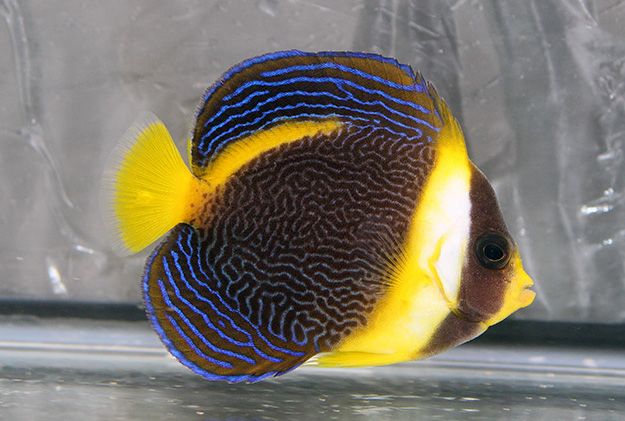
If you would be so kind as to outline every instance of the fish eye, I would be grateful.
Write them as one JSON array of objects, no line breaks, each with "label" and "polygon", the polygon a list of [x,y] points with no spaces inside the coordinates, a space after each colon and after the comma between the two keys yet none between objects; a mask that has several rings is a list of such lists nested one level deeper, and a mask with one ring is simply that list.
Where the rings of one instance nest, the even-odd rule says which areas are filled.
[{"label": "fish eye", "polygon": [[475,250],[478,260],[482,266],[488,269],[503,269],[508,263],[510,259],[510,252],[511,246],[509,241],[504,236],[493,233],[487,233],[478,238],[475,244]]}]

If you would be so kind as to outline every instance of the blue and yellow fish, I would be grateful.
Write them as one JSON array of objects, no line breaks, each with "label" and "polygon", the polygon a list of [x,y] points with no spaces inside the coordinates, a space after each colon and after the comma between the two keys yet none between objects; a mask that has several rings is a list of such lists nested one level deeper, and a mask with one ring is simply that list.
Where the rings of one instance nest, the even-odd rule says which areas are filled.
[{"label": "blue and yellow fish", "polygon": [[252,58],[230,69],[205,93],[188,147],[190,169],[186,166],[163,123],[150,114],[130,129],[115,152],[106,187],[118,250],[136,253],[166,235],[148,259],[142,283],[147,315],[167,349],[184,365],[209,380],[254,381],[288,372],[306,362],[326,367],[375,366],[428,357],[471,339],[534,300],[533,282],[523,269],[518,250],[505,225],[492,186],[468,157],[461,128],[432,85],[408,66],[376,54],[285,51]]}]

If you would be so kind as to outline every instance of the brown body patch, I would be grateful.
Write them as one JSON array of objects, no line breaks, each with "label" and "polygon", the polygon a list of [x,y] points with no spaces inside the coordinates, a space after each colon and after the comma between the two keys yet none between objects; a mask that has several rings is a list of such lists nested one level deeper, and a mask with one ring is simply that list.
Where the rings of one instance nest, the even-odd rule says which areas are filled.
[{"label": "brown body patch", "polygon": [[454,347],[466,342],[480,335],[485,330],[485,326],[479,322],[474,322],[458,316],[456,314],[450,313],[444,321],[439,326],[426,347],[419,352],[421,358],[425,358],[442,352],[452,347]]},{"label": "brown body patch", "polygon": [[365,323],[377,300],[385,292],[388,261],[395,252],[393,245],[402,244],[423,182],[432,163],[429,147],[394,142],[383,133],[354,129],[340,131],[331,139],[320,136],[277,148],[253,161],[228,182],[213,208],[214,220],[201,233],[208,254],[207,260],[223,280],[222,296],[247,316],[267,325],[273,331],[287,336],[296,330],[297,336],[313,338],[320,350],[329,350],[342,338]]},{"label": "brown body patch", "polygon": [[263,373],[284,371],[299,364],[319,352],[330,351],[340,340],[367,323],[367,318],[388,287],[387,269],[398,245],[403,244],[423,184],[433,163],[432,146],[398,141],[373,128],[344,128],[329,135],[319,135],[281,146],[262,155],[245,165],[211,196],[205,208],[206,215],[197,217],[197,226],[180,224],[148,263],[145,288],[148,313],[171,352],[195,371],[208,377],[212,374],[237,381]]}]

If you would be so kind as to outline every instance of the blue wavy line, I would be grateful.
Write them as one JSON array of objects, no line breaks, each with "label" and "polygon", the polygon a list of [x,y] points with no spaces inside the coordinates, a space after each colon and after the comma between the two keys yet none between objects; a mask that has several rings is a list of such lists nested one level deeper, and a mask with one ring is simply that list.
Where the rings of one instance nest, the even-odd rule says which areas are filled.
[{"label": "blue wavy line", "polygon": [[239,107],[245,105],[250,102],[254,98],[268,93],[271,91],[263,90],[255,91],[241,100],[233,104],[228,104],[224,105],[219,108],[218,112],[213,115],[204,123],[204,127],[206,127],[213,121],[230,108],[234,108]]},{"label": "blue wavy line", "polygon": [[[173,318],[169,315],[165,314],[171,324],[179,335],[193,350],[197,355],[215,364],[225,368],[232,368],[233,366],[231,363],[217,359],[203,353],[184,332]],[[167,297],[167,293],[161,279],[158,283],[160,289],[163,297],[167,305],[171,305],[171,301]],[[180,310],[174,307],[174,309],[183,319],[187,325],[186,318],[181,314]],[[197,329],[191,326],[188,326],[196,333]],[[212,350],[215,346],[211,344],[210,346],[207,344]]]},{"label": "blue wavy line", "polygon": [[415,74],[411,67],[405,64],[399,63],[396,59],[382,56],[378,54],[374,53],[358,52],[336,52],[329,51],[325,52],[319,52],[315,54],[321,57],[352,57],[368,59],[390,64],[394,66],[398,67],[408,74],[412,79],[415,79]]},{"label": "blue wavy line", "polygon": [[[203,343],[212,350],[217,353],[225,355],[242,360],[251,364],[256,364],[256,361],[246,356],[219,347],[211,343],[197,328],[175,304],[170,299],[168,294],[161,282],[159,280],[159,285],[163,298],[167,305],[175,311],[184,322]],[[180,295],[180,291],[173,281],[169,266],[164,256],[163,258],[163,266],[169,282],[172,286],[177,297],[182,301],[186,301]],[[219,332],[211,322],[209,327],[219,333]],[[225,338],[224,339],[229,340],[229,338]]]},{"label": "blue wavy line", "polygon": [[[387,104],[380,100],[368,101],[364,101],[357,98],[350,92],[340,87],[339,88],[347,96],[344,98],[326,91],[316,92],[310,92],[299,90],[279,93],[255,104],[254,108],[248,109],[238,114],[234,114],[230,116],[223,122],[213,127],[201,136],[202,141],[218,129],[226,125],[232,120],[244,117],[249,114],[257,111],[265,105],[285,97],[295,96],[299,95],[313,97],[320,97],[325,96],[341,102],[347,102],[351,101],[364,106],[378,105],[390,113],[415,122],[431,129],[436,130],[436,128],[428,122],[412,115],[404,113],[387,105]],[[222,112],[221,110],[203,125],[207,127],[211,120],[217,119]],[[348,104],[342,106],[352,109]],[[304,102],[300,102],[299,104],[305,104]],[[299,117],[290,117],[294,119]],[[213,145],[209,144],[209,148]]]},{"label": "blue wavy line", "polygon": [[[292,324],[291,324],[290,328],[291,332],[291,337],[292,341],[298,345],[302,346],[308,343],[307,334],[306,336],[307,331],[304,329],[302,329],[304,334],[304,339],[302,342],[298,341],[296,337],[294,328],[296,322]],[[301,323],[300,326],[301,328]]]},{"label": "blue wavy line", "polygon": [[[250,134],[264,129],[274,123],[277,122],[290,119],[290,117],[286,116],[278,116],[258,127],[252,130],[247,130],[240,133],[238,137],[233,139],[237,139],[246,136]],[[322,114],[306,113],[298,114],[298,118],[325,118],[340,117],[336,114]],[[365,118],[353,117],[341,117],[357,121],[370,121]],[[222,143],[216,147],[213,153],[216,153],[228,143]],[[202,151],[205,155],[202,160],[202,165],[207,158],[206,153],[209,151]],[[345,123],[350,126],[356,125],[351,122],[351,121]],[[402,137],[406,137],[406,135],[402,133]],[[233,140],[231,139],[229,141]]]},{"label": "blue wavy line", "polygon": [[[277,333],[273,331],[273,328],[271,322],[276,316],[275,315],[275,309],[273,303],[270,303],[270,314],[268,323],[267,328],[268,331],[272,334],[287,343],[287,339],[283,333],[283,329],[281,329],[281,333]],[[263,309],[263,303],[260,299],[258,312],[261,314]],[[282,318],[283,319],[284,317],[284,313]]]},{"label": "blue wavy line", "polygon": [[[224,380],[230,382],[235,382],[250,381],[255,382],[271,376],[277,375],[279,373],[275,371],[268,372],[261,375],[239,375],[229,376],[219,375],[208,371],[200,367],[189,359],[181,352],[175,348],[169,348],[169,350],[176,358],[193,371],[198,374],[209,380]],[[181,335],[186,342],[192,347],[195,348],[193,343],[184,333],[179,327],[175,321],[171,316],[167,315],[168,320]],[[202,357],[202,358],[211,359],[210,357],[205,355],[200,351],[198,350]],[[231,363],[229,367],[224,368],[232,368]]]},{"label": "blue wavy line", "polygon": [[[213,145],[222,137],[242,127],[252,126],[260,121],[267,116],[280,111],[296,109],[304,105],[308,108],[335,109],[344,109],[353,110],[349,107],[345,106],[339,106],[332,104],[310,104],[300,103],[271,109],[265,112],[250,122],[240,123],[232,127],[226,131],[213,138],[205,148],[204,144],[204,140],[207,135],[203,135],[199,147],[202,152],[206,153],[208,150],[213,149]],[[335,116],[352,120],[373,121],[370,119],[348,115],[333,113],[317,115],[313,114],[307,114],[301,113],[297,117],[289,116],[279,116],[281,120],[288,120],[292,119],[312,116],[324,118],[329,118]],[[417,128],[408,126],[402,123],[396,121],[388,117],[381,113],[370,111],[359,110],[359,114],[370,115],[376,116],[386,120],[397,126],[419,133],[420,138],[423,132]],[[221,148],[221,144],[214,148],[214,153]],[[228,138],[220,143],[224,144],[232,140]],[[260,128],[254,128],[250,133],[256,132]],[[379,123],[377,120],[372,122]]]},{"label": "blue wavy line", "polygon": [[[352,57],[368,59],[394,65],[399,67],[408,74],[411,78],[415,79],[415,75],[411,67],[398,62],[397,60],[372,53],[348,52],[336,52],[328,51],[315,53],[305,52],[297,50],[285,50],[266,54],[248,59],[234,66],[224,73],[220,80],[208,89],[204,95],[204,102],[208,101],[211,95],[221,86],[235,75],[256,64],[260,64],[265,62],[288,57]],[[199,113],[203,112],[203,107],[197,112]]]},{"label": "blue wavy line", "polygon": [[208,371],[198,366],[187,358],[184,354],[177,349],[162,328],[158,320],[148,292],[149,288],[149,280],[150,268],[166,242],[164,241],[158,246],[157,246],[148,259],[142,280],[143,286],[143,295],[146,306],[146,313],[150,322],[169,352],[183,364],[195,373],[209,380],[217,380],[231,382],[239,382],[248,381],[253,382],[258,381],[270,376],[282,374],[280,372],[274,371],[265,373],[261,375],[242,375],[228,376],[218,375]]},{"label": "blue wavy line", "polygon": [[260,76],[267,77],[279,76],[285,74],[300,71],[312,71],[329,68],[336,69],[356,75],[382,84],[393,88],[405,91],[410,91],[423,92],[424,88],[418,84],[407,85],[399,84],[383,78],[360,70],[352,67],[332,62],[324,62],[324,63],[301,65],[295,65],[275,70],[262,72]]},{"label": "blue wavy line", "polygon": [[[285,360],[277,357],[273,357],[268,355],[258,348],[256,346],[253,341],[252,335],[237,325],[235,321],[226,314],[222,313],[211,301],[202,296],[196,289],[191,286],[186,277],[182,276],[182,280],[185,285],[195,296],[199,300],[208,303],[213,311],[223,318],[227,320],[232,328],[246,336],[250,341],[248,343],[244,343],[231,338],[224,334],[222,335],[219,330],[215,327],[215,330],[225,339],[236,345],[240,346],[251,347],[257,355],[265,359],[274,362],[281,362]],[[193,276],[196,282],[201,283],[196,277],[194,273],[190,274]],[[241,316],[252,326],[254,326],[243,316]],[[187,260],[190,266],[189,256],[187,256]],[[223,304],[227,306],[221,299]],[[193,271],[192,267],[190,271]]]},{"label": "blue wavy line", "polygon": [[302,82],[309,83],[330,83],[338,87],[342,84],[346,85],[369,94],[379,95],[386,99],[415,109],[426,114],[431,113],[428,109],[415,102],[403,100],[378,89],[370,89],[351,80],[332,77],[320,77],[300,76],[277,81],[251,80],[241,85],[233,92],[223,97],[222,101],[227,102],[241,93],[248,88],[253,86],[276,87]]},{"label": "blue wavy line", "polygon": [[[180,292],[178,286],[173,283],[173,279],[170,279],[170,284],[174,288],[175,292],[179,299],[189,307],[192,311],[201,316],[209,328],[215,331],[220,337],[237,346],[244,347],[250,347],[256,350],[251,337],[248,332],[243,332],[251,340],[246,343],[237,340],[229,336],[212,323],[205,313],[200,310],[179,294]],[[172,251],[171,253],[174,259],[174,262],[183,281],[187,286],[188,283],[184,274],[180,269],[178,261],[178,255]],[[231,356],[241,359],[251,364],[255,364],[257,362],[248,357],[234,352]],[[278,362],[283,360],[270,358],[273,362]],[[266,355],[261,352],[261,356],[265,357]],[[227,356],[229,351],[225,350]],[[232,326],[233,321],[229,320]],[[236,356],[240,355],[240,358]],[[197,294],[195,294],[197,298]]]},{"label": "blue wavy line", "polygon": [[[294,356],[302,356],[306,353],[296,351],[292,351],[281,347],[274,344],[267,339],[254,324],[249,321],[250,320],[238,311],[232,308],[226,303],[222,299],[217,291],[213,290],[208,284],[201,281],[196,277],[194,275],[194,280],[212,295],[218,298],[223,305],[230,311],[237,314],[245,320],[254,330],[261,340],[274,350],[283,353]],[[215,312],[224,318],[230,321],[233,326],[237,326],[232,319],[222,312],[209,300],[205,298],[195,289],[190,285],[186,279],[182,279],[186,287],[193,291],[195,296],[201,301],[208,303]],[[244,331],[240,332],[249,335],[249,333]],[[187,235],[191,235],[190,231]]]}]

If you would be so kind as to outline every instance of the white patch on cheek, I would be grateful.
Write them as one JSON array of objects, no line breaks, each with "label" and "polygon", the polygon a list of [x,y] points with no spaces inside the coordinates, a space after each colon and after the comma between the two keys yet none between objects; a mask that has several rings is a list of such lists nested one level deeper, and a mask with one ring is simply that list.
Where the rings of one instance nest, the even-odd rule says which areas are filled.
[{"label": "white patch on cheek", "polygon": [[461,280],[462,271],[468,247],[471,223],[470,216],[471,206],[469,192],[464,185],[450,189],[446,193],[444,203],[445,214],[442,220],[446,222],[440,245],[439,254],[434,264],[435,269],[448,302],[457,303]]}]

